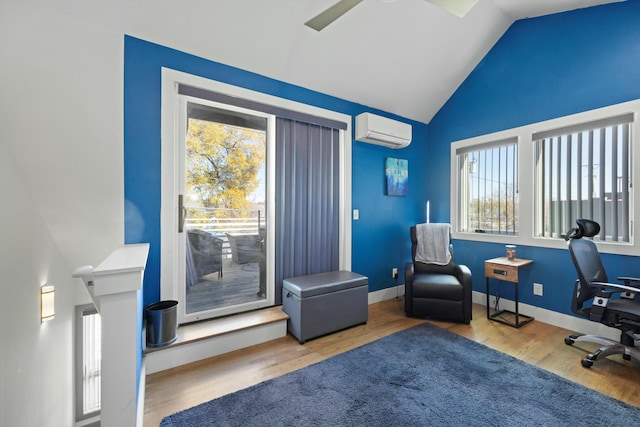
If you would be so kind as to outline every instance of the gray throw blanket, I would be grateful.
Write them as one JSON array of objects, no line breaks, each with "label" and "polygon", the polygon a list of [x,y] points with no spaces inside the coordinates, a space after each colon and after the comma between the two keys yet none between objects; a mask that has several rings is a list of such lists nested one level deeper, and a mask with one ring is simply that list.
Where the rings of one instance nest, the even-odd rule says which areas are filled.
[{"label": "gray throw blanket", "polygon": [[450,241],[450,224],[446,223],[426,223],[416,225],[417,244],[415,261],[431,264],[446,265],[451,259],[451,253],[449,249]]}]

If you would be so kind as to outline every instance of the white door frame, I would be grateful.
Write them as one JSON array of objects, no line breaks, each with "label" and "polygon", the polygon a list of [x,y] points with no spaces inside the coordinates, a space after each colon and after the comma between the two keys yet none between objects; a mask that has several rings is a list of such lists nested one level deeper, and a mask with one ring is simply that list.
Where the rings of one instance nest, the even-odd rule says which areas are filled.
[{"label": "white door frame", "polygon": [[[340,242],[339,269],[351,271],[351,190],[352,120],[351,116],[250,90],[166,68],[162,68],[161,141],[162,168],[161,177],[161,248],[160,271],[160,296],[162,300],[177,299],[184,284],[184,270],[180,271],[180,253],[184,254],[184,248],[180,248],[177,234],[178,224],[178,209],[177,196],[180,192],[178,174],[178,159],[185,159],[178,143],[181,132],[184,136],[186,123],[180,123],[180,99],[178,93],[178,85],[183,84],[253,101],[343,122],[347,124],[347,129],[340,132],[340,214]],[[275,223],[275,179],[268,174],[275,173],[274,168],[267,167],[267,218]],[[271,233],[275,232],[274,224],[267,224],[267,266],[274,266],[275,240]],[[267,158],[275,159],[275,144],[267,144]],[[178,323],[185,323],[185,309],[178,310]],[[267,280],[274,280],[273,270],[267,267]],[[267,131],[275,132],[275,126]]]}]

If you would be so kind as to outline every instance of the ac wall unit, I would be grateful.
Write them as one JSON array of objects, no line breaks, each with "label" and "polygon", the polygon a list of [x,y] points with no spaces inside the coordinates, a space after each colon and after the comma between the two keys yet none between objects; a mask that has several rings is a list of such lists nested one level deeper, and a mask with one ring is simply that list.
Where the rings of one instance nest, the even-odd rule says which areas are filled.
[{"label": "ac wall unit", "polygon": [[355,139],[359,141],[380,145],[396,149],[403,148],[410,144],[412,137],[412,128],[410,124],[404,123],[394,120],[369,113],[363,113],[356,116],[355,127]]}]

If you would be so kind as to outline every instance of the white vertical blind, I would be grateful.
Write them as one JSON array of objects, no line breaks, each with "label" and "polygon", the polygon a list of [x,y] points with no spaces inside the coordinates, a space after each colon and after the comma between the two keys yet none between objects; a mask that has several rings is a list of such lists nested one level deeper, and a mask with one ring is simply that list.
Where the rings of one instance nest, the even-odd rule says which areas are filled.
[{"label": "white vertical blind", "polygon": [[560,238],[578,218],[592,219],[600,224],[601,231],[597,238],[604,241],[630,242],[630,175],[631,171],[630,158],[630,124],[633,119],[633,114],[625,114],[620,116],[534,134],[535,148],[537,163],[536,171],[539,175],[536,179],[536,213],[541,220],[537,222],[536,236]]},{"label": "white vertical blind", "polygon": [[278,117],[276,128],[276,253],[276,303],[281,302],[281,280],[292,277],[339,270],[340,194],[339,175],[340,129],[296,121]]},{"label": "white vertical blind", "polygon": [[101,319],[99,314],[93,309],[82,311],[82,371],[83,415],[87,415],[95,413],[99,411],[101,407]]}]

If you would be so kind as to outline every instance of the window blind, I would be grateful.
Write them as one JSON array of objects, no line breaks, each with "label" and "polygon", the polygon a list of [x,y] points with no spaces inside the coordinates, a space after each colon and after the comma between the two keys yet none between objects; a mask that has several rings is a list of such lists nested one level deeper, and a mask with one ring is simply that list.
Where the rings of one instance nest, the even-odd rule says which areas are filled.
[{"label": "window blind", "polygon": [[278,117],[276,124],[276,263],[275,271],[276,287],[276,302],[281,301],[282,280],[286,278],[339,270],[339,227],[340,205],[339,169],[340,133],[338,129],[310,124]]},{"label": "window blind", "polygon": [[92,304],[76,307],[76,356],[75,360],[76,380],[76,420],[82,420],[99,414],[101,407],[101,318]]},{"label": "window blind", "polygon": [[600,224],[601,230],[597,238],[604,241],[630,242],[630,175],[631,171],[630,158],[630,124],[633,120],[633,113],[613,117],[533,134],[536,157],[536,192],[537,208],[536,235],[543,237],[561,237],[579,217],[591,219]]}]

